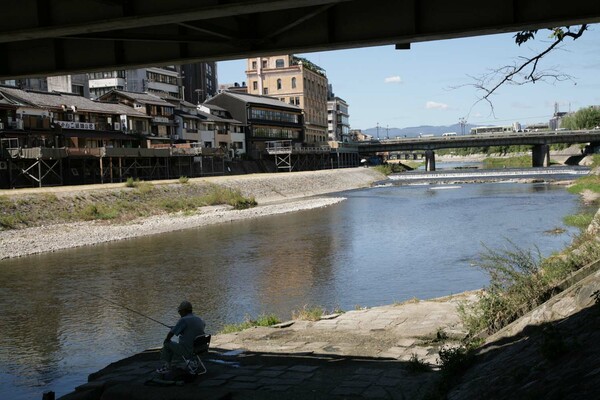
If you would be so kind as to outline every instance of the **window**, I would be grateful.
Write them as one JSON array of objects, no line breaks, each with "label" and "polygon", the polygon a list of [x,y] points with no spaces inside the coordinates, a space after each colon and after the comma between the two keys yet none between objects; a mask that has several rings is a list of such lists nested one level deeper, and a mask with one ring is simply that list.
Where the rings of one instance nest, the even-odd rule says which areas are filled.
[{"label": "window", "polygon": [[258,89],[258,85],[257,81],[254,81],[252,82],[253,90],[257,90]]},{"label": "window", "polygon": [[284,68],[284,60],[282,59],[277,59],[276,62],[276,68]]},{"label": "window", "polygon": [[256,69],[257,67],[257,63],[256,61],[252,61],[252,69]]},{"label": "window", "polygon": [[291,82],[291,86],[292,88],[296,88],[296,77],[292,77]]},{"label": "window", "polygon": [[262,60],[262,68],[267,68],[267,60]]},{"label": "window", "polygon": [[298,105],[299,107],[300,103],[300,99],[299,97],[295,97],[295,105]]},{"label": "window", "polygon": [[282,81],[281,79],[277,79],[277,89],[280,90],[282,89]]},{"label": "window", "polygon": [[263,88],[263,95],[268,95],[268,88]]}]

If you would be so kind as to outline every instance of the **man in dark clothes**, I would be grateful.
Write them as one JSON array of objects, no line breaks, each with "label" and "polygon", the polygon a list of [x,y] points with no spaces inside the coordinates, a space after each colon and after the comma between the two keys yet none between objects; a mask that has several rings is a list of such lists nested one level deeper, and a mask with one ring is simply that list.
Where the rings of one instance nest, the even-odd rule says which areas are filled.
[{"label": "man in dark clothes", "polygon": [[[199,317],[192,313],[192,304],[188,301],[184,301],[178,306],[178,311],[181,317],[175,326],[171,328],[164,341],[161,353],[161,359],[164,363],[163,367],[157,370],[157,373],[164,374],[170,371],[173,359],[177,357],[181,359],[182,356],[191,357],[193,354],[193,343],[196,336],[205,334],[205,322]],[[171,341],[174,335],[179,337],[178,342]]]}]

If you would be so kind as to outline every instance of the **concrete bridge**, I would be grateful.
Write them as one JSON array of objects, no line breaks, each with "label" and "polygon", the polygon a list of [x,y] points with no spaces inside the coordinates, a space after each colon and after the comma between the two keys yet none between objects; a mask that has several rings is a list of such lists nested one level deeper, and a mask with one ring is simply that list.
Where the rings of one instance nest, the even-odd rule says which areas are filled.
[{"label": "concrete bridge", "polygon": [[479,147],[521,145],[532,145],[532,167],[547,167],[550,163],[549,149],[551,144],[565,143],[569,144],[584,143],[590,143],[591,147],[600,146],[600,129],[592,130],[560,131],[521,132],[507,133],[438,137],[404,138],[385,140],[379,142],[359,144],[358,149],[362,157],[379,153],[398,151],[424,151],[426,160],[426,171],[435,171],[435,150],[441,149]]}]

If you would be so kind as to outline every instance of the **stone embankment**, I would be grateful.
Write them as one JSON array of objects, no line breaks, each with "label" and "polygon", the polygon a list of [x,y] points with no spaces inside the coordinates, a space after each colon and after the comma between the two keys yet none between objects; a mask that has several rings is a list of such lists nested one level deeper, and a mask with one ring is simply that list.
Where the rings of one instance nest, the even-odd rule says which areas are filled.
[{"label": "stone embankment", "polygon": [[[228,206],[202,207],[192,215],[179,213],[159,215],[119,224],[108,224],[104,222],[79,222],[0,231],[0,259],[16,257],[150,235],[203,226],[327,206],[340,202],[344,199],[340,197],[315,198],[319,195],[370,186],[374,182],[386,177],[373,169],[365,168],[348,169],[287,173],[213,177],[191,179],[189,184],[200,183],[212,183],[239,190],[245,195],[255,197],[260,206],[243,210],[235,210]],[[1,191],[0,195],[18,196],[19,194],[46,193],[60,193],[62,198],[66,198],[65,193],[73,192],[77,193],[101,190],[123,190],[124,184],[110,184],[73,187],[44,188],[13,191]],[[156,182],[165,185],[177,183],[173,182]]]}]

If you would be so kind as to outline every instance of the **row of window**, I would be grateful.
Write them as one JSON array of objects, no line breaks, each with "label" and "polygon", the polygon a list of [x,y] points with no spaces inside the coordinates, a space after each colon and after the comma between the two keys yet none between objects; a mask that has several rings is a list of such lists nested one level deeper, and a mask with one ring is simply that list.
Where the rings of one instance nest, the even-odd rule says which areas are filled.
[{"label": "row of window", "polygon": [[284,139],[300,139],[300,131],[289,129],[283,128],[261,127],[256,127],[252,130],[251,135],[253,137],[261,138]]},{"label": "row of window", "polygon": [[98,72],[88,73],[87,75],[89,80],[90,79],[96,79],[117,78],[125,78],[125,70],[118,70],[116,71],[108,71]]},{"label": "row of window", "polygon": [[262,109],[252,108],[250,114],[250,119],[266,120],[273,121],[293,123],[299,123],[299,116],[300,115],[281,111],[268,110]]},{"label": "row of window", "polygon": [[[283,59],[276,59],[275,62],[275,67],[278,68],[284,68],[285,66],[285,60]],[[264,68],[268,68],[268,60],[264,59],[262,62],[261,67]],[[252,61],[252,69],[255,70],[257,69],[257,61]]]},{"label": "row of window", "polygon": [[[280,77],[276,82],[276,88],[277,90],[281,90],[283,85],[282,79]],[[292,76],[291,81],[291,88],[293,89],[297,88],[297,78]],[[252,85],[253,90],[258,90],[258,81],[254,81],[253,80]],[[268,94],[268,88],[263,88],[263,94]]]},{"label": "row of window", "polygon": [[159,82],[174,85],[178,85],[178,81],[177,77],[173,76],[160,74],[153,72],[147,71],[147,76],[148,80],[155,82]]}]

